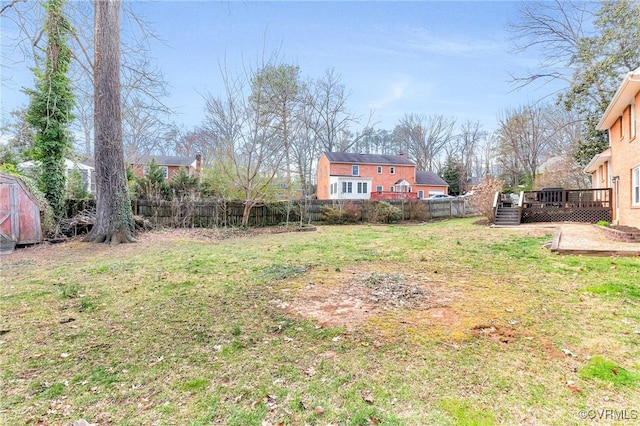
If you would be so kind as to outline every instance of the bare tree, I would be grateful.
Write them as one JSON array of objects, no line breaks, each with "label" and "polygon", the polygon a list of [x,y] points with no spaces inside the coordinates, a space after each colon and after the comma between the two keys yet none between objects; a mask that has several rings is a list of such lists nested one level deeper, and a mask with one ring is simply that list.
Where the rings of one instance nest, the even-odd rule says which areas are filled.
[{"label": "bare tree", "polygon": [[109,0],[95,2],[95,38],[94,95],[95,150],[96,198],[96,222],[86,241],[115,244],[136,241],[133,236],[134,225],[126,178],[122,139],[122,131],[120,69],[120,0]]},{"label": "bare tree", "polygon": [[312,82],[306,100],[313,112],[308,118],[306,125],[314,132],[320,146],[323,151],[331,152],[335,151],[342,152],[348,151],[355,142],[349,131],[350,126],[358,122],[358,118],[349,111],[346,104],[350,94],[345,91],[344,85],[340,83],[340,76],[331,69],[326,71],[325,75],[321,78]]},{"label": "bare tree", "polygon": [[547,150],[549,133],[546,124],[545,117],[546,107],[527,105],[505,111],[499,118],[500,136],[500,152],[503,165],[513,178],[512,183],[514,187],[520,184],[520,176],[523,175],[526,184],[532,187],[540,160]]},{"label": "bare tree", "polygon": [[[166,82],[163,75],[153,64],[150,58],[150,41],[158,38],[140,16],[126,5],[122,8],[124,16],[129,24],[122,45],[121,71],[123,112],[123,134],[132,147],[141,147],[141,155],[156,148],[158,141],[157,135],[166,131],[164,123],[171,121],[167,118],[174,112],[165,104],[164,100],[168,94]],[[93,146],[93,69],[94,65],[93,36],[94,2],[69,2],[65,7],[65,15],[75,29],[69,44],[74,58],[71,64],[70,75],[77,101],[74,113],[76,118],[71,126],[76,133],[83,135],[84,140],[79,142],[76,149],[87,157],[92,156]],[[7,13],[10,24],[17,29],[15,38],[2,38],[2,43],[12,55],[2,58],[4,65],[13,66],[33,63],[39,68],[43,59],[43,32],[44,12],[39,2],[16,3],[14,13]]]},{"label": "bare tree", "polygon": [[[210,132],[216,135],[217,144],[213,152],[217,167],[226,175],[229,185],[235,185],[240,188],[244,197],[244,207],[242,225],[247,226],[252,208],[269,199],[272,195],[274,182],[284,158],[282,154],[283,144],[272,124],[272,116],[262,107],[266,101],[263,97],[266,92],[262,81],[255,78],[258,72],[250,70],[243,76],[236,78],[231,78],[226,70],[221,70],[225,89],[224,98],[210,95],[206,96],[206,114],[205,125]],[[246,93],[249,88],[250,94]]]},{"label": "bare tree", "polygon": [[477,164],[477,156],[479,147],[487,136],[487,132],[483,130],[481,124],[477,121],[466,120],[460,127],[460,133],[451,140],[449,151],[446,158],[454,158],[459,167],[458,183],[458,187],[461,193],[468,191],[468,180],[472,177],[480,177],[474,174],[474,165]]},{"label": "bare tree", "polygon": [[419,170],[434,171],[439,160],[439,155],[450,142],[453,137],[454,120],[447,119],[439,115],[426,116],[417,114],[405,114],[396,127],[394,131],[394,136],[399,142],[400,147],[406,150],[408,155],[416,162],[416,165]]},{"label": "bare tree", "polygon": [[574,154],[579,163],[584,164],[608,145],[606,135],[595,128],[616,90],[622,75],[640,66],[640,3],[630,0],[586,2],[554,0],[550,2],[522,3],[519,20],[513,24],[515,52],[534,50],[542,57],[539,66],[522,76],[513,76],[517,88],[536,82],[542,84],[552,81],[561,81],[567,84],[557,99],[565,108],[578,114],[583,123],[582,137]]}]

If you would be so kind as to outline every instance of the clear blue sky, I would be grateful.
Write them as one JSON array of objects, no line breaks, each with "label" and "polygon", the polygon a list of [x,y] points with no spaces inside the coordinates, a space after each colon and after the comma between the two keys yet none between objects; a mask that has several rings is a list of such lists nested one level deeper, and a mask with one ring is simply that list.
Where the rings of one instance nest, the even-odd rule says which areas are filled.
[{"label": "clear blue sky", "polygon": [[[209,92],[215,95],[222,92],[219,64],[224,61],[231,72],[241,72],[243,65],[255,67],[258,56],[278,50],[282,62],[298,65],[303,78],[318,78],[328,69],[333,68],[351,95],[347,104],[352,112],[365,118],[374,109],[373,121],[378,128],[392,129],[404,113],[439,114],[462,121],[469,119],[480,121],[486,130],[494,130],[497,116],[500,112],[548,94],[553,88],[528,88],[512,93],[509,72],[518,73],[537,63],[535,56],[510,55],[507,24],[516,17],[519,2],[445,2],[423,1],[402,2],[328,1],[314,2],[184,1],[134,2],[134,8],[151,24],[164,42],[152,44],[152,54],[169,83],[171,95],[167,102],[179,112],[175,122],[189,127],[198,125],[204,117],[202,93]],[[10,85],[4,84],[2,95],[3,118],[12,109],[28,101],[19,91],[19,85],[31,84],[32,78],[28,73],[25,81],[18,68],[3,70],[5,80],[10,79]]]}]

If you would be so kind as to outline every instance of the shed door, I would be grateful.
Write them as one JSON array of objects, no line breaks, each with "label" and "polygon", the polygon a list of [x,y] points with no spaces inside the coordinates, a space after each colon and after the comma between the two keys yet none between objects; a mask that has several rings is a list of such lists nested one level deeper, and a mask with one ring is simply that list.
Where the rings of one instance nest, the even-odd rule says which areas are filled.
[{"label": "shed door", "polygon": [[15,241],[17,241],[18,233],[18,207],[16,185],[12,183],[0,183],[0,239]]}]

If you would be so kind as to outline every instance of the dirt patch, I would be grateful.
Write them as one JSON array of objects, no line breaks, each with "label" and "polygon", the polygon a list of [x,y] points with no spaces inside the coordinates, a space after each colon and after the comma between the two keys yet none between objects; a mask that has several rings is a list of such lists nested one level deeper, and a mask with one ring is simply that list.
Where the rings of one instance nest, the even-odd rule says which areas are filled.
[{"label": "dirt patch", "polygon": [[67,238],[60,242],[54,243],[47,241],[37,244],[18,247],[13,253],[2,255],[0,259],[3,265],[23,262],[29,260],[45,261],[58,259],[64,253],[73,251],[75,256],[92,255],[97,252],[122,253],[135,253],[141,251],[141,246],[145,247],[177,240],[210,241],[228,240],[238,238],[251,238],[264,235],[294,232],[315,231],[316,227],[306,226],[275,226],[260,228],[193,228],[163,229],[136,233],[137,243],[112,246],[106,244],[84,243],[85,234]]},{"label": "dirt patch", "polygon": [[479,337],[485,337],[491,340],[498,342],[507,344],[512,343],[516,340],[517,337],[514,329],[506,327],[501,327],[493,325],[487,324],[477,325],[472,328],[472,335]]},{"label": "dirt patch", "polygon": [[298,293],[296,298],[290,302],[276,301],[279,307],[294,315],[310,319],[325,327],[343,326],[351,331],[366,323],[371,317],[410,310],[421,312],[420,320],[434,324],[450,325],[458,322],[457,314],[450,306],[452,299],[452,292],[440,281],[434,281],[424,276],[390,272],[351,271],[337,272],[330,282],[309,283]]}]

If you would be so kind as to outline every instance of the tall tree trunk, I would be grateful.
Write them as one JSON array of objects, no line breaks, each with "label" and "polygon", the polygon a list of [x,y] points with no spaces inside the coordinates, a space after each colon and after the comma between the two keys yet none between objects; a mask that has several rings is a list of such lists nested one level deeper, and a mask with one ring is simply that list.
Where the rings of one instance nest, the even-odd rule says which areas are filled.
[{"label": "tall tree trunk", "polygon": [[134,223],[128,191],[124,161],[122,134],[120,68],[120,0],[96,0],[95,5],[95,55],[94,78],[94,108],[95,166],[97,194],[96,203],[96,222],[86,241],[116,244],[123,242],[134,242]]}]

